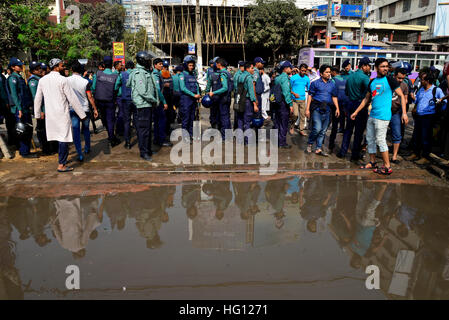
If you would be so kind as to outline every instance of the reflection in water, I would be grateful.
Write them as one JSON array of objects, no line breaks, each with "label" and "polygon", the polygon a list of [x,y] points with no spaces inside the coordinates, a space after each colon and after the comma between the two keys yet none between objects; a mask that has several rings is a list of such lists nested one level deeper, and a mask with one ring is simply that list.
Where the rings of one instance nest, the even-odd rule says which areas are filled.
[{"label": "reflection in water", "polygon": [[[355,273],[360,280],[360,291],[364,289],[364,271],[367,265],[377,265],[381,270],[381,290],[388,298],[411,298],[420,299],[449,298],[449,275],[448,194],[445,189],[416,185],[405,185],[363,181],[353,176],[342,177],[316,176],[309,178],[294,176],[288,178],[263,181],[194,181],[177,186],[155,186],[144,192],[50,199],[32,199],[0,198],[0,299],[23,298],[28,286],[21,282],[37,281],[33,272],[18,270],[18,258],[26,264],[30,257],[23,253],[18,256],[18,248],[28,248],[21,252],[45,254],[50,260],[38,259],[42,269],[51,263],[52,255],[67,264],[87,259],[92,265],[105,263],[105,257],[115,257],[118,265],[120,257],[115,255],[121,242],[125,243],[128,258],[143,257],[150,252],[162,254],[166,251],[179,264],[185,264],[185,273],[199,283],[218,276],[211,268],[210,275],[196,271],[197,265],[205,254],[212,268],[222,259],[232,260],[235,251],[244,252],[252,257],[247,263],[263,281],[266,273],[297,257],[300,265],[312,260],[311,265],[324,273],[346,276]],[[161,276],[167,271],[148,255],[152,263],[152,272]],[[184,274],[179,269],[170,276],[171,281],[182,281]],[[234,275],[222,269],[224,280],[232,281]],[[325,254],[326,260],[320,260],[324,251],[330,248],[335,252]],[[59,249],[71,253],[72,259],[63,256]],[[144,248],[157,250],[141,251],[142,238]],[[305,271],[300,268],[296,272],[299,277]],[[227,251],[225,256],[215,254]],[[297,278],[289,274],[285,278]],[[344,257],[342,266],[338,261]],[[89,249],[93,254],[88,257]]]}]

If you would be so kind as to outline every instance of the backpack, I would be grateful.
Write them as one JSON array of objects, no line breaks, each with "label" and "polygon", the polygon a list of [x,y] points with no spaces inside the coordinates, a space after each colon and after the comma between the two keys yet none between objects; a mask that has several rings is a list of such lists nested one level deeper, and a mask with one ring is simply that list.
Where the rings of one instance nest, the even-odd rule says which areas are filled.
[{"label": "backpack", "polygon": [[283,97],[281,85],[278,82],[277,84],[275,83],[270,90],[270,101],[273,103],[279,104],[283,102]]},{"label": "backpack", "polygon": [[436,94],[438,87],[435,86],[432,91],[432,97],[433,95],[432,101],[434,102],[435,108],[436,113],[438,118],[440,118],[443,116],[443,112],[444,113],[442,108],[443,104],[442,102],[438,103],[437,102]]},{"label": "backpack", "polygon": [[247,75],[244,80],[243,82],[239,82],[237,88],[237,90],[235,94],[235,99],[233,109],[238,112],[243,112],[245,111],[246,101],[246,96],[248,92],[247,91],[244,85],[249,76],[250,75]]},{"label": "backpack", "polygon": [[259,73],[259,76],[256,82],[255,86],[255,90],[257,95],[261,95],[264,91],[264,85],[261,77]]}]

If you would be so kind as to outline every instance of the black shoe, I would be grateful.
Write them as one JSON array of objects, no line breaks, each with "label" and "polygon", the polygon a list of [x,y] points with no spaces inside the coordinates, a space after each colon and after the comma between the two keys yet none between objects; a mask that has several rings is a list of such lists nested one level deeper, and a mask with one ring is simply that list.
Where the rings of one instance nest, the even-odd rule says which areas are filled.
[{"label": "black shoe", "polygon": [[336,156],[341,159],[345,158],[345,155],[341,154],[342,153],[337,153]]},{"label": "black shoe", "polygon": [[94,129],[93,132],[95,135],[99,133],[100,132],[96,129]]},{"label": "black shoe", "polygon": [[112,147],[114,147],[120,144],[121,141],[118,139],[116,138],[110,141],[111,148]]},{"label": "black shoe", "polygon": [[142,159],[146,161],[150,161],[151,162],[152,161],[152,157],[150,155],[146,154],[146,155],[141,156]]},{"label": "black shoe", "polygon": [[281,149],[290,149],[293,147],[290,145],[286,145],[284,146],[280,146]]},{"label": "black shoe", "polygon": [[170,142],[163,142],[161,146],[164,147],[171,147],[174,145]]},{"label": "black shoe", "polygon": [[36,153],[28,153],[30,154],[22,155],[21,156],[22,158],[31,159],[39,158],[38,154]]},{"label": "black shoe", "polygon": [[124,147],[125,148],[129,150],[133,147],[131,145],[130,142],[125,142]]}]

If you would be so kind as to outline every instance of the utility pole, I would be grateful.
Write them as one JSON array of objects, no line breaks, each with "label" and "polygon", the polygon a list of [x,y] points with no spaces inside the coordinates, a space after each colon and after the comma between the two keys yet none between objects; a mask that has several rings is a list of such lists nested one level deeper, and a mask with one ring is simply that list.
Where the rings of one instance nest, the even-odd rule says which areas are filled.
[{"label": "utility pole", "polygon": [[331,30],[332,24],[332,0],[328,0],[327,16],[327,20],[326,39],[326,48],[330,48],[331,34],[332,34]]},{"label": "utility pole", "polygon": [[364,26],[366,18],[367,2],[367,0],[363,0],[362,15],[360,23],[360,28],[359,45],[359,49],[361,49],[363,48],[364,36]]},{"label": "utility pole", "polygon": [[196,15],[195,24],[195,36],[197,55],[197,64],[199,76],[201,77],[202,73],[202,51],[201,30],[201,26],[200,5],[200,0],[196,0],[195,17]]}]

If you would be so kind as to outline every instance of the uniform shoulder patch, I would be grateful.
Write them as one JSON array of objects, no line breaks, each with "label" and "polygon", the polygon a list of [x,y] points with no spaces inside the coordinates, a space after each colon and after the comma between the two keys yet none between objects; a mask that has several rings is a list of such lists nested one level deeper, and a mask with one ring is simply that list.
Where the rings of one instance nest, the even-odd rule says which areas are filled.
[{"label": "uniform shoulder patch", "polygon": [[13,77],[12,80],[13,83],[17,83],[17,81],[16,77]]},{"label": "uniform shoulder patch", "polygon": [[30,86],[34,86],[32,87],[36,86],[36,82],[35,81],[31,81],[30,84]]},{"label": "uniform shoulder patch", "polygon": [[180,80],[184,80],[184,76],[180,76]]}]

